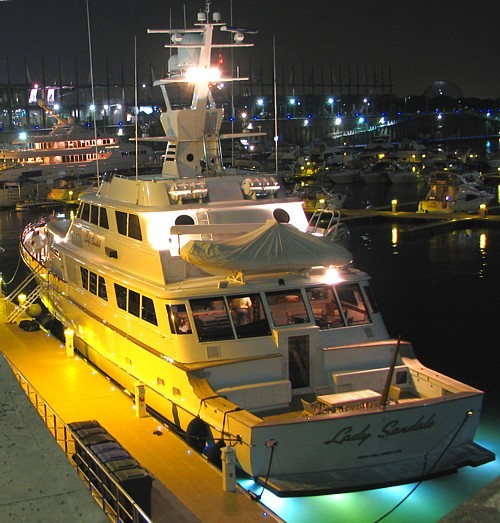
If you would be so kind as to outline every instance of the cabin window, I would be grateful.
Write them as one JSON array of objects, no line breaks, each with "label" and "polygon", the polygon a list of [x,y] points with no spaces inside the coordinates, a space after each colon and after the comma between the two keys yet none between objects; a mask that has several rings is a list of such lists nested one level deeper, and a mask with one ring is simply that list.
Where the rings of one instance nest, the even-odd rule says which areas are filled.
[{"label": "cabin window", "polygon": [[200,341],[210,341],[234,339],[234,335],[225,301],[222,297],[213,298],[190,300],[190,304],[197,333]]},{"label": "cabin window", "polygon": [[81,213],[80,218],[83,220],[88,222],[89,221],[90,211],[90,204],[84,202],[81,208]]},{"label": "cabin window", "polygon": [[89,270],[83,267],[80,267],[80,270],[82,282],[82,287],[93,294],[98,296],[103,299],[107,301],[108,300],[106,286],[104,278]]},{"label": "cabin window", "polygon": [[88,284],[89,272],[86,268],[82,267],[81,266],[80,271],[81,271],[82,285],[83,288],[88,290]]},{"label": "cabin window", "polygon": [[237,338],[244,338],[271,335],[270,327],[265,315],[260,295],[256,294],[250,295],[243,295],[228,297],[227,300],[231,313],[231,317],[234,324]]},{"label": "cabin window", "polygon": [[127,309],[127,289],[124,287],[120,285],[115,283],[115,292],[116,296],[117,304],[119,308],[126,311]]},{"label": "cabin window", "polygon": [[127,235],[127,213],[125,213],[121,211],[116,211],[115,210],[117,227],[119,234],[126,235]]},{"label": "cabin window", "polygon": [[109,228],[107,213],[107,209],[103,207],[99,207],[99,225],[104,228],[107,229]]},{"label": "cabin window", "polygon": [[94,274],[96,273],[90,271],[89,274],[89,284],[88,288],[89,292],[94,293],[92,294],[97,294],[97,274]]},{"label": "cabin window", "polygon": [[102,276],[98,276],[98,296],[103,299],[107,301],[108,300],[105,280]]},{"label": "cabin window", "polygon": [[309,323],[311,320],[307,312],[300,290],[286,290],[266,293],[266,298],[271,314],[274,325],[279,326],[300,323]]},{"label": "cabin window", "polygon": [[91,213],[90,222],[95,225],[98,225],[99,211],[99,207],[94,205],[92,206],[91,207]]},{"label": "cabin window", "polygon": [[142,319],[152,324],[157,325],[157,320],[153,301],[150,297],[143,296],[139,293],[115,283],[115,293],[118,307],[128,312],[133,315]]},{"label": "cabin window", "polygon": [[322,329],[341,327],[345,326],[345,320],[340,311],[341,309],[339,305],[337,297],[332,286],[326,285],[306,289],[306,294],[312,311],[315,324],[319,326]]},{"label": "cabin window", "polygon": [[364,298],[358,285],[356,284],[344,284],[336,286],[336,289],[344,315],[349,325],[353,325],[370,323],[370,319]]},{"label": "cabin window", "polygon": [[140,307],[140,294],[135,291],[129,289],[128,294],[128,312],[134,315],[135,316],[139,317]]},{"label": "cabin window", "polygon": [[138,240],[142,240],[142,235],[140,226],[139,217],[138,216],[134,214],[130,214],[129,216],[128,235],[130,237]]},{"label": "cabin window", "polygon": [[168,305],[166,306],[170,327],[171,333],[183,335],[186,334],[191,334],[192,330],[186,308],[185,304],[180,304],[178,305]]},{"label": "cabin window", "polygon": [[150,297],[142,296],[141,309],[141,318],[146,321],[152,324],[157,325],[157,320],[153,301]]},{"label": "cabin window", "polygon": [[116,211],[116,219],[118,232],[123,235],[125,235],[138,240],[142,240],[142,234],[140,226],[139,217],[133,214],[128,214],[121,211]]}]

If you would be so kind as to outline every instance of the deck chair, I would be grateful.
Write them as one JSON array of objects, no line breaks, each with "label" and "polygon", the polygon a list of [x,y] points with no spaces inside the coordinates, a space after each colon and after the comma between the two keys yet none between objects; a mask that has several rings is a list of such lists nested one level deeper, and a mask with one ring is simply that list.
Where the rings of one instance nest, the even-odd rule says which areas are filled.
[{"label": "deck chair", "polygon": [[401,393],[401,388],[396,386],[391,385],[389,391],[389,393],[388,398],[389,402],[397,404],[399,402],[399,398]]},{"label": "deck chair", "polygon": [[302,416],[304,417],[308,417],[313,416],[318,413],[320,412],[316,403],[311,403],[301,398],[301,402],[303,407],[303,411]]}]

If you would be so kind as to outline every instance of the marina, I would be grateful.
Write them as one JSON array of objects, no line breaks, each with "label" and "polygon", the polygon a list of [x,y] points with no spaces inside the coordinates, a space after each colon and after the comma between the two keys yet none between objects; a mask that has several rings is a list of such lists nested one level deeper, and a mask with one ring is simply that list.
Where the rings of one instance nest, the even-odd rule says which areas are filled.
[{"label": "marina", "polygon": [[[378,292],[380,304],[390,329],[414,340],[424,359],[437,368],[449,369],[451,363],[455,374],[486,391],[485,401],[478,433],[481,442],[498,455],[500,436],[497,399],[500,392],[494,375],[484,371],[482,362],[494,347],[498,336],[493,309],[487,305],[494,302],[498,280],[493,269],[498,251],[494,248],[499,234],[493,229],[438,235],[409,243],[394,244],[390,225],[384,220],[368,226],[364,224],[351,225],[351,246],[359,263],[374,276],[381,289],[395,279],[400,283],[389,295]],[[351,522],[354,516],[359,521],[373,521],[402,500],[417,484],[346,494],[293,498],[279,498],[265,490],[261,500],[269,511],[277,513],[283,521],[299,523],[314,513],[317,522],[326,523],[334,517],[341,522]],[[459,473],[423,482],[413,494],[386,520],[433,523],[450,513],[495,479],[500,472],[498,459],[490,464],[479,467],[462,469]],[[51,404],[59,397],[65,403],[64,411],[55,402],[53,406],[66,422],[97,418],[138,458],[156,475],[156,468],[150,464],[159,462],[155,457],[173,444],[163,444],[162,438],[154,438],[160,447],[152,446],[150,460],[145,460],[139,452],[151,452],[140,444],[140,436],[129,439],[120,432],[128,427],[117,415],[117,407],[108,408],[99,390],[95,401],[79,400],[73,414],[66,390],[62,398],[57,388],[50,394],[45,392],[40,381],[34,381],[34,385]],[[33,217],[4,210],[0,215],[2,227],[1,243],[8,248],[1,260],[4,278],[14,271],[17,259],[16,240],[23,222],[29,222]],[[21,359],[12,359],[27,376],[28,362],[38,365],[31,355],[32,335],[41,335],[44,340],[52,340],[49,344],[58,360],[74,365],[72,358],[66,358],[63,342],[45,334],[24,332],[17,327],[4,325],[21,337],[20,344],[7,343]],[[452,299],[458,285],[465,296],[479,292],[486,307],[468,307],[468,320],[451,330],[439,328],[442,324],[454,326],[462,308],[460,300]],[[166,485],[196,514],[190,494],[184,497],[170,486],[178,484],[181,492],[184,484],[168,478]],[[475,345],[473,332],[467,325],[474,325],[488,333],[480,346]],[[251,480],[243,478],[239,480],[242,489],[251,489],[260,494],[261,488]],[[478,347],[479,351],[472,359],[469,350],[456,354],[455,348],[458,344]],[[124,413],[131,409],[130,419],[136,420],[131,397],[124,394]],[[440,288],[430,287],[424,295],[416,291],[425,287],[425,281],[436,279],[441,282]],[[207,483],[222,494],[220,473]],[[38,373],[35,366],[33,376],[52,384],[50,374]],[[398,305],[410,294],[415,297],[404,311]],[[474,508],[475,514],[493,502],[488,498]],[[442,348],[438,351],[426,350],[431,339]],[[137,425],[145,418],[131,422],[135,434]],[[188,447],[179,450],[179,456],[188,455]],[[62,370],[57,373],[70,377],[72,372]],[[174,462],[173,471],[185,470]],[[113,421],[101,416],[99,412],[108,413]],[[417,324],[411,318],[418,314],[421,319]],[[411,263],[413,269],[409,278],[407,269]],[[205,512],[202,521],[211,521]],[[159,425],[153,422],[151,433]],[[489,238],[480,242],[483,234]],[[204,487],[202,499],[206,498]],[[189,467],[185,474],[192,473]],[[208,466],[202,459],[202,466]]]},{"label": "marina", "polygon": [[[25,412],[30,400],[49,429],[68,461],[56,454],[50,477],[73,477],[65,486],[52,481],[41,487],[39,470],[29,476],[29,487],[20,490],[11,477],[17,466],[20,478],[36,461],[40,471],[49,458],[35,448],[44,427],[20,415],[19,422],[9,421],[2,438],[16,451],[9,457],[1,507],[10,516],[41,510],[53,521],[63,520],[56,499],[66,496],[69,514],[86,513],[85,504],[96,502],[111,521],[281,521],[299,523],[314,517],[315,521],[461,521],[467,511],[483,512],[498,494],[494,479],[499,476],[498,381],[490,369],[499,335],[494,305],[498,286],[495,241],[500,239],[499,195],[494,171],[484,177],[468,152],[423,166],[425,155],[416,144],[408,143],[397,154],[388,132],[377,133],[348,164],[340,160],[346,151],[333,147],[293,149],[294,165],[262,160],[253,152],[228,165],[222,144],[243,139],[267,156],[260,126],[223,133],[224,111],[217,89],[249,80],[213,66],[223,64],[222,51],[243,52],[252,46],[257,30],[227,25],[208,0],[189,28],[148,29],[147,34],[166,39],[169,70],[153,83],[163,96],[162,136],[135,133],[130,155],[136,171],[96,168],[96,182],[92,186],[72,171],[33,172],[38,182],[54,184],[47,199],[20,199],[30,173],[7,181],[0,203],[12,210],[16,182],[19,200],[13,210],[0,211],[0,310],[2,394],[5,413]],[[142,141],[165,147],[162,166],[142,173],[137,163]],[[86,161],[108,160],[95,135],[84,143],[53,141],[63,148],[90,148]],[[73,122],[56,116],[57,128],[72,128]],[[9,408],[9,395],[16,398],[16,408]],[[20,398],[17,383],[28,395]],[[17,441],[13,429],[23,431]]]}]

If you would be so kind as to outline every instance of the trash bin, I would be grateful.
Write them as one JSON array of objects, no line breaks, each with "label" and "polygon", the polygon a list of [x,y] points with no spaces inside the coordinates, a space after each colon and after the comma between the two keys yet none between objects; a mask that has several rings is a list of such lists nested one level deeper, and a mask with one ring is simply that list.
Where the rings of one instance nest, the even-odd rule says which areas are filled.
[{"label": "trash bin", "polygon": [[67,425],[72,431],[76,431],[82,429],[86,429],[98,427],[102,427],[101,426],[97,420],[86,420],[88,421],[73,422]]},{"label": "trash bin", "polygon": [[121,470],[135,468],[139,468],[140,464],[133,458],[132,457],[128,458],[120,459],[108,461],[104,464],[106,468],[110,473],[114,473]]},{"label": "trash bin", "polygon": [[92,435],[99,434],[107,434],[107,431],[101,426],[97,426],[95,427],[81,428],[73,431],[80,439],[85,438]]},{"label": "trash bin", "polygon": [[[111,474],[118,483],[147,515],[151,517],[151,497],[152,483],[153,479],[150,473],[142,467],[118,470]],[[127,500],[119,496],[120,503],[131,513],[131,508]]]}]

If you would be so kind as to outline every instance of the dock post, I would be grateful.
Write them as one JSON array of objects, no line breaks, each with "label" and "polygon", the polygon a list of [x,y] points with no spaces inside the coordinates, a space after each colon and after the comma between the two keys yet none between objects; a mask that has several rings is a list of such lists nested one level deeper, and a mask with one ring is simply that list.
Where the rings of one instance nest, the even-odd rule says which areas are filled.
[{"label": "dock post", "polygon": [[487,208],[486,204],[481,204],[479,207],[479,214],[481,218],[486,218],[487,212]]},{"label": "dock post", "polygon": [[136,417],[142,418],[148,416],[146,407],[145,396],[145,385],[141,382],[136,382],[134,385],[134,391],[135,407]]},{"label": "dock post", "polygon": [[222,470],[223,490],[226,492],[234,492],[236,487],[235,466],[235,452],[233,446],[226,446],[221,449],[222,466]]},{"label": "dock post", "polygon": [[391,202],[392,212],[397,212],[397,207],[398,201],[395,199],[394,198]]},{"label": "dock post", "polygon": [[66,354],[67,357],[73,357],[74,355],[74,330],[72,329],[68,328],[64,330],[64,331]]}]

